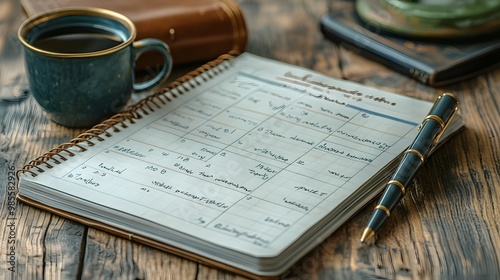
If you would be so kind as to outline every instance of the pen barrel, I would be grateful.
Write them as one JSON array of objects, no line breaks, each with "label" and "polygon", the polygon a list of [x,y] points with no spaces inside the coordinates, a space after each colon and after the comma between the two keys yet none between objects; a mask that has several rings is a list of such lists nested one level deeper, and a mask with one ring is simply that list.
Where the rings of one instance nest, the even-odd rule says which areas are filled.
[{"label": "pen barrel", "polygon": [[439,98],[430,111],[429,114],[424,120],[419,128],[419,132],[413,142],[405,152],[402,159],[379,202],[379,204],[385,207],[391,212],[405,194],[412,180],[436,144],[437,144],[438,138],[443,132],[457,108],[458,103],[456,99],[453,95],[445,94]]},{"label": "pen barrel", "polygon": [[458,108],[458,101],[452,94],[442,94],[431,109],[428,116],[424,120],[419,128],[419,132],[415,139],[409,147],[404,153],[401,161],[379,201],[366,227],[370,229],[376,233],[388,217],[397,204],[404,196],[412,180],[424,162],[427,157],[435,146],[446,127]]}]

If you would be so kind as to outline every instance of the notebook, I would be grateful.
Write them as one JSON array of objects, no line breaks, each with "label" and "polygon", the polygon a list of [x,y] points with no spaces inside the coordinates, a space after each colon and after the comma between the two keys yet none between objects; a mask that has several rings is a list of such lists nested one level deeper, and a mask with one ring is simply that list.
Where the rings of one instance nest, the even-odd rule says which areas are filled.
[{"label": "notebook", "polygon": [[[401,154],[416,135],[418,127],[434,103],[383,91],[346,81],[334,79],[311,70],[260,57],[249,53],[236,56],[224,55],[173,82],[164,89],[144,99],[132,107],[38,157],[19,170],[18,199],[24,202],[90,226],[207,264],[255,278],[281,275],[371,200],[383,189]],[[457,115],[440,140],[444,141],[465,125]]]}]

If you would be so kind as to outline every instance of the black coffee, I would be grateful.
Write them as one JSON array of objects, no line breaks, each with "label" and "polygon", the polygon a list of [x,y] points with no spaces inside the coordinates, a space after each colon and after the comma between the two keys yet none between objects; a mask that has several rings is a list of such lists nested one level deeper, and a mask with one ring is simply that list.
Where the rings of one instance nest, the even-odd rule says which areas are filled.
[{"label": "black coffee", "polygon": [[47,51],[61,53],[86,53],[100,51],[114,47],[122,43],[120,38],[105,34],[91,33],[72,33],[70,34],[63,34],[45,37],[37,39],[32,45],[37,48]]}]

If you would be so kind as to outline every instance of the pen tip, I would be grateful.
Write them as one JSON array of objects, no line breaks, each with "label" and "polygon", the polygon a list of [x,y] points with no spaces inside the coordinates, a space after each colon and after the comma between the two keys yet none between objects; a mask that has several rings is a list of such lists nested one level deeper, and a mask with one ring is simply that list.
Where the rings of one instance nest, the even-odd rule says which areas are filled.
[{"label": "pen tip", "polygon": [[361,243],[363,244],[367,241],[371,239],[375,236],[375,233],[371,228],[367,227],[363,232],[362,236],[360,240]]}]

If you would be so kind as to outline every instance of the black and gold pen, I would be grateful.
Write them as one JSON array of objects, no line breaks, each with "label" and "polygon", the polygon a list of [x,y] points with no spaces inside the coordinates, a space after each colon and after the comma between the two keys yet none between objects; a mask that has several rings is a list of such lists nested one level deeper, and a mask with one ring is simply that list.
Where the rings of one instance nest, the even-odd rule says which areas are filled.
[{"label": "black and gold pen", "polygon": [[383,194],[378,203],[364,231],[360,240],[362,244],[373,237],[388,217],[396,205],[404,196],[411,181],[428,156],[436,145],[453,117],[457,111],[459,103],[456,97],[453,94],[445,93],[438,97],[432,108],[419,127],[419,131],[414,141],[404,153],[401,161],[394,174],[388,183]]}]

